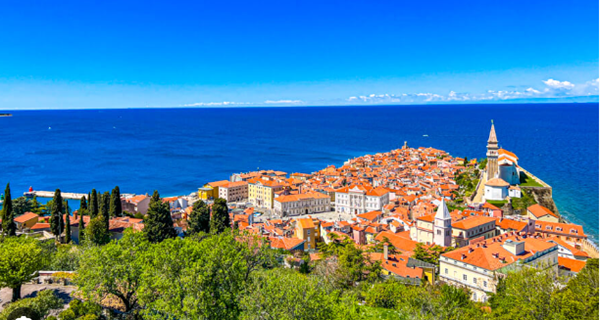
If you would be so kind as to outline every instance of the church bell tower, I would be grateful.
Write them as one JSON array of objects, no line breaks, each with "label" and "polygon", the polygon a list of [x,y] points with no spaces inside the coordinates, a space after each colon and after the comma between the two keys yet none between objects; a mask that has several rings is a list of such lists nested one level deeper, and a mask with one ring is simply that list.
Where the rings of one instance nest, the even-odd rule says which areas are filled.
[{"label": "church bell tower", "polygon": [[494,126],[492,119],[492,124],[488,141],[487,148],[487,180],[495,178],[498,172],[498,143]]}]

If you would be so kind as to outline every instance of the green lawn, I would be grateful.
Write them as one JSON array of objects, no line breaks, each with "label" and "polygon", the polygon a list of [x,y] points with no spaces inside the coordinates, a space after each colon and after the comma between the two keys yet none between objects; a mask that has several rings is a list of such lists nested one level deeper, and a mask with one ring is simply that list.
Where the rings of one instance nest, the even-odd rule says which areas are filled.
[{"label": "green lawn", "polygon": [[540,187],[544,187],[534,179],[529,176],[523,172],[521,172],[520,181],[520,186]]},{"label": "green lawn", "polygon": [[505,200],[487,200],[485,201],[499,208],[501,208],[509,201]]}]

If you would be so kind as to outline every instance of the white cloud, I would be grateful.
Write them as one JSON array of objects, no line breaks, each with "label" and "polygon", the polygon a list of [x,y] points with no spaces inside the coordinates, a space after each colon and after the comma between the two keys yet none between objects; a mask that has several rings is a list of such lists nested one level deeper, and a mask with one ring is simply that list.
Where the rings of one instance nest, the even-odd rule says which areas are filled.
[{"label": "white cloud", "polygon": [[598,95],[599,89],[599,79],[592,80],[582,84],[574,84],[568,81],[562,81],[551,79],[543,81],[546,86],[545,88],[537,89],[531,87],[524,90],[488,90],[487,92],[479,94],[473,93],[462,93],[451,91],[447,94],[422,93],[384,94],[375,94],[356,96],[352,96],[346,100],[347,103],[362,104],[390,104],[399,103],[410,104],[415,103],[477,101],[501,101],[514,99],[537,98],[555,98]]},{"label": "white cloud", "polygon": [[222,102],[201,102],[188,104],[180,105],[183,107],[191,107],[210,106],[227,106],[244,105],[248,105],[251,103],[243,102],[238,102],[224,101]]},{"label": "white cloud", "polygon": [[548,80],[542,82],[545,83],[548,87],[557,89],[560,88],[568,89],[572,89],[576,86],[568,81],[560,81],[552,79],[548,79]]},{"label": "white cloud", "polygon": [[268,104],[300,104],[304,102],[301,100],[267,100],[263,103]]}]

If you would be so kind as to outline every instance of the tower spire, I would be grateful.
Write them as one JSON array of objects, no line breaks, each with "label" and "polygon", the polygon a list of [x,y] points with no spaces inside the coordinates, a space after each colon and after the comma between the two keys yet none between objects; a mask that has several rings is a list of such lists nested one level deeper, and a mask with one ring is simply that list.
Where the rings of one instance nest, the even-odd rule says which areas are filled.
[{"label": "tower spire", "polygon": [[498,142],[497,139],[494,124],[492,119],[491,122],[492,123],[490,132],[489,136],[488,143],[496,143]]},{"label": "tower spire", "polygon": [[492,121],[487,147],[487,166],[486,170],[487,174],[487,181],[497,176],[498,170],[498,143],[494,124],[492,119]]}]

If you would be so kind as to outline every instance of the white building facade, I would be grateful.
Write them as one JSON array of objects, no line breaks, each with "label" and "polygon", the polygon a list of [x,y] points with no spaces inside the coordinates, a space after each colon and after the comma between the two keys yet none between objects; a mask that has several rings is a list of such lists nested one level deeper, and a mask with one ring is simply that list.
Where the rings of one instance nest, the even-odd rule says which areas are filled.
[{"label": "white building facade", "polygon": [[383,207],[384,206],[389,203],[389,198],[390,192],[386,189],[382,187],[373,188],[369,188],[362,186],[349,186],[336,190],[335,195],[335,202],[336,212],[341,213],[347,213],[356,215],[372,211],[382,211]]},{"label": "white building facade", "polygon": [[276,214],[283,217],[317,213],[330,211],[330,196],[316,192],[303,194],[278,196],[274,200],[274,204],[273,209]]}]

